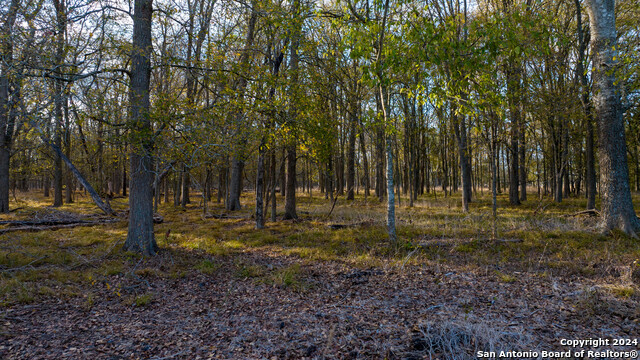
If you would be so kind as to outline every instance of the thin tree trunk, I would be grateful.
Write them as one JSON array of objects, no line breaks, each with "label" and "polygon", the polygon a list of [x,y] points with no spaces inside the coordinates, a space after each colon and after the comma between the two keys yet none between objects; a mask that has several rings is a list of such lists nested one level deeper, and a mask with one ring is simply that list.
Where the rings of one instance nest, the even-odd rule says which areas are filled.
[{"label": "thin tree trunk", "polygon": [[[241,133],[239,142],[233,156],[228,200],[226,204],[226,209],[230,211],[240,210],[241,207],[240,200],[241,193],[243,189],[243,173],[245,162],[244,153],[247,140],[246,135],[242,130],[242,123],[244,115],[240,112],[234,115],[238,124]],[[258,15],[254,2],[252,2],[248,24],[247,33],[245,40],[244,48],[240,56],[239,63],[242,69],[246,69],[249,65],[249,52],[253,44],[255,33],[255,27]],[[247,82],[246,78],[240,77],[234,86],[236,93],[238,102],[244,102],[244,93],[246,88]]]},{"label": "thin tree trunk", "polygon": [[188,203],[189,205],[190,203],[190,197],[189,193],[190,185],[190,176],[189,169],[186,164],[183,164],[182,185],[182,190],[181,205],[184,209]]},{"label": "thin tree trunk", "polygon": [[461,172],[462,190],[462,202],[463,212],[469,212],[469,204],[471,200],[471,169],[469,149],[467,137],[466,124],[465,117],[455,114],[456,109],[453,106],[451,115],[457,144],[458,145],[459,161]]},{"label": "thin tree trunk", "polygon": [[264,207],[263,202],[264,198],[263,194],[264,176],[264,163],[266,140],[264,136],[263,136],[259,147],[257,164],[256,183],[256,208],[255,212],[256,222],[255,229],[263,229],[265,221],[264,218]]},{"label": "thin tree trunk", "polygon": [[346,200],[353,200],[355,196],[354,192],[355,182],[355,169],[356,135],[357,113],[357,107],[356,100],[353,99],[351,109],[351,122],[350,120],[347,154],[347,172],[346,181],[347,191]]},{"label": "thin tree trunk", "polygon": [[586,182],[587,210],[595,209],[596,181],[594,145],[594,131],[591,107],[591,103],[589,99],[589,88],[587,76],[583,66],[585,54],[588,43],[589,32],[584,33],[582,22],[581,4],[580,0],[573,0],[576,7],[576,14],[578,38],[578,59],[576,69],[576,75],[580,82],[581,89],[580,94],[580,98],[585,116],[585,121],[587,130],[586,137],[586,173],[585,182]]}]

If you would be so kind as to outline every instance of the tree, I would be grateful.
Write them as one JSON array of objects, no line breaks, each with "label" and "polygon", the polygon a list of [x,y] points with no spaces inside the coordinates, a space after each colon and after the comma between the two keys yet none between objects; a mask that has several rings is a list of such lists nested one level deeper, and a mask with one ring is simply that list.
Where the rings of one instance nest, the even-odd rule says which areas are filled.
[{"label": "tree", "polygon": [[598,149],[599,157],[602,201],[601,206],[601,229],[605,231],[619,229],[627,234],[637,238],[637,233],[640,229],[640,221],[636,215],[631,198],[624,125],[620,91],[617,82],[615,7],[615,0],[587,0],[591,29],[591,47],[593,55],[594,103],[594,108],[598,126],[599,144]]},{"label": "tree", "polygon": [[589,89],[587,75],[584,69],[585,54],[587,46],[589,42],[588,37],[589,33],[583,29],[582,22],[582,10],[580,0],[575,0],[578,46],[578,57],[576,67],[576,76],[580,84],[580,99],[584,112],[585,122],[587,127],[586,140],[586,179],[587,209],[595,209],[596,178],[594,148],[594,134],[591,104],[589,97]]},{"label": "tree", "polygon": [[299,65],[300,59],[299,51],[301,39],[301,34],[302,20],[301,15],[300,0],[294,0],[292,4],[292,36],[290,52],[290,58],[291,84],[290,84],[288,125],[290,132],[286,146],[287,158],[285,205],[285,212],[283,218],[285,220],[298,218],[296,210],[296,182],[297,174],[296,170],[297,158],[297,141],[296,137],[298,114],[297,104],[296,100],[298,96]]},{"label": "tree", "polygon": [[[230,183],[229,196],[226,206],[227,210],[233,211],[241,209],[240,196],[243,189],[243,174],[245,163],[245,149],[247,140],[245,130],[243,127],[247,123],[244,119],[245,115],[243,107],[246,87],[247,87],[247,79],[240,75],[234,85],[236,104],[240,109],[234,114],[239,138],[238,143],[234,152],[232,162]],[[246,71],[249,65],[251,48],[253,44],[255,36],[255,28],[258,16],[255,2],[251,3],[244,48],[240,55],[238,63],[241,71]]]},{"label": "tree", "polygon": [[129,222],[127,238],[123,248],[125,250],[137,252],[147,255],[155,255],[158,249],[153,230],[153,182],[154,178],[152,157],[153,139],[153,131],[149,114],[150,104],[149,92],[150,88],[151,63],[150,58],[152,47],[151,31],[152,27],[152,0],[136,0],[134,7],[133,27],[134,25],[131,59],[130,106],[130,119],[132,146],[132,151],[130,155],[130,171]]},{"label": "tree", "polygon": [[0,28],[0,213],[9,213],[9,177],[10,155],[16,122],[14,109],[19,105],[16,103],[17,97],[15,91],[12,95],[11,89],[12,81],[15,77],[15,70],[13,67],[13,35],[12,30],[14,26],[17,16],[19,4],[19,0],[12,0]]}]

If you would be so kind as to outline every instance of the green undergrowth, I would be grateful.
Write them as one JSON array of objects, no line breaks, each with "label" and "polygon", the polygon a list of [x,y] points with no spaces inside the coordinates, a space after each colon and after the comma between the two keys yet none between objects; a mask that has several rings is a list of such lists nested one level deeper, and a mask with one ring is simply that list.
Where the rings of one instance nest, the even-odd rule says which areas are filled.
[{"label": "green undergrowth", "polygon": [[[548,199],[527,201],[519,206],[509,206],[505,194],[499,197],[498,217],[494,223],[489,195],[485,192],[484,197],[477,197],[466,214],[461,211],[459,196],[422,195],[410,209],[405,196],[397,208],[398,243],[394,245],[388,242],[385,221],[386,204],[372,197],[366,200],[361,194],[349,203],[340,197],[330,215],[332,203],[318,193],[300,195],[298,199],[299,221],[267,221],[265,229],[255,230],[251,194],[246,194],[241,202],[247,205],[239,212],[226,213],[222,204],[209,203],[209,212],[204,215],[200,197],[195,196],[186,208],[175,207],[171,204],[160,204],[159,211],[165,221],[155,226],[160,255],[154,261],[120,251],[126,237],[127,225],[124,221],[107,225],[35,232],[12,232],[0,236],[0,305],[25,304],[49,297],[68,298],[83,296],[88,308],[100,299],[93,293],[108,287],[113,297],[134,306],[150,306],[154,300],[153,295],[144,293],[120,294],[114,284],[123,279],[134,281],[152,281],[156,279],[179,279],[198,274],[205,276],[231,274],[237,278],[295,290],[313,288],[308,279],[308,267],[328,261],[343,263],[347,266],[362,268],[411,264],[428,266],[435,263],[480,268],[499,266],[498,280],[505,283],[519,281],[514,272],[527,272],[550,276],[564,275],[607,278],[610,282],[622,277],[612,268],[630,266],[640,257],[640,242],[616,231],[606,236],[598,233],[595,219],[585,216],[569,216],[585,208],[585,199],[570,198],[557,205]],[[97,213],[89,198],[77,194],[75,203],[56,209],[48,207],[50,201],[34,194],[24,194],[10,207],[22,209],[2,216],[2,220],[28,219],[37,216],[67,213],[79,215]],[[639,294],[634,285],[617,284],[610,289],[615,296],[630,297]],[[126,199],[114,199],[111,206],[120,210],[126,209]],[[278,197],[278,220],[282,215],[282,198]],[[288,259],[285,263],[273,265],[274,259]],[[247,260],[256,257],[263,258],[263,262]],[[634,196],[635,203],[640,205],[640,198]],[[494,225],[498,237],[493,239]]]}]

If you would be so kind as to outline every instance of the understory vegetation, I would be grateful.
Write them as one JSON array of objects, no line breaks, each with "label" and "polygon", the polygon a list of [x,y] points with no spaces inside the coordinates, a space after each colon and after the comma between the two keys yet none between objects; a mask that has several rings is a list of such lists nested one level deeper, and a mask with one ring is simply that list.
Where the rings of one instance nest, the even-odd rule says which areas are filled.
[{"label": "understory vegetation", "polygon": [[[435,333],[479,326],[473,319],[485,319],[492,313],[474,304],[479,299],[490,298],[494,286],[500,286],[499,297],[525,298],[532,291],[555,293],[563,308],[583,317],[588,314],[595,319],[610,319],[631,333],[638,330],[639,273],[640,243],[620,232],[605,236],[597,232],[596,219],[586,214],[575,214],[584,208],[584,199],[570,198],[559,204],[548,200],[531,200],[518,207],[510,207],[505,196],[498,199],[501,205],[497,220],[498,238],[492,241],[491,198],[479,196],[471,205],[469,214],[461,213],[458,199],[435,194],[420,197],[413,207],[401,206],[397,209],[399,241],[395,247],[389,243],[383,218],[384,204],[358,196],[352,202],[339,198],[334,205],[315,193],[299,198],[300,219],[266,224],[263,230],[255,230],[251,207],[231,213],[214,203],[205,215],[197,201],[183,208],[165,204],[159,207],[165,221],[155,227],[160,256],[150,258],[120,250],[126,238],[127,222],[38,232],[10,232],[0,237],[0,293],[2,329],[0,335],[7,341],[15,337],[12,311],[37,304],[62,302],[75,304],[80,313],[90,314],[98,309],[116,313],[117,309],[166,311],[168,292],[181,292],[170,284],[190,284],[214,297],[222,296],[210,284],[215,283],[229,294],[237,283],[258,289],[258,294],[244,293],[244,297],[268,297],[270,291],[303,300],[324,294],[346,306],[367,308],[347,301],[349,292],[379,277],[383,287],[412,281],[447,284],[449,276],[471,276],[479,287],[471,298],[450,297],[469,318],[461,322],[440,323],[434,330],[432,317],[412,318],[406,329],[405,349],[389,347],[390,354],[439,353],[429,348],[419,334]],[[15,213],[3,216],[2,220],[84,217],[96,212],[89,199],[78,195],[76,203],[53,209],[39,193],[18,194]],[[346,350],[333,345],[328,334],[317,334],[318,338],[297,353],[288,348],[288,357],[297,357],[313,346],[339,357]],[[552,341],[524,329],[514,328],[515,334],[532,346],[558,346]],[[431,299],[415,299],[413,306],[451,312],[451,304],[427,305]],[[336,276],[349,283],[342,291],[333,293],[328,284],[336,282]],[[126,209],[126,199],[120,198],[111,203],[116,211]],[[555,306],[541,306],[537,311],[557,315]],[[394,294],[374,287],[369,291],[380,291],[383,298]],[[189,290],[183,294],[185,301],[195,301]],[[470,279],[454,281],[458,287]],[[545,300],[537,294],[532,302]],[[470,350],[464,342],[455,343]],[[356,345],[350,351],[363,350]],[[477,344],[478,338],[466,344]],[[386,339],[374,339],[382,344]]]}]

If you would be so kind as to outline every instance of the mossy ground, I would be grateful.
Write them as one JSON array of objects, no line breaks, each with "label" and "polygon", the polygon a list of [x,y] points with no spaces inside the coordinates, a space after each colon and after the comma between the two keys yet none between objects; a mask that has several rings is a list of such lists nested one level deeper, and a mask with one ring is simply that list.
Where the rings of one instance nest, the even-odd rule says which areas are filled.
[{"label": "mossy ground", "polygon": [[[507,283],[517,281],[518,273],[527,272],[549,277],[575,276],[599,279],[614,296],[637,297],[639,292],[628,274],[634,271],[634,261],[640,259],[640,242],[618,232],[604,236],[597,231],[595,218],[570,215],[585,208],[586,200],[582,198],[568,198],[558,205],[549,199],[540,200],[534,195],[520,206],[509,206],[505,195],[500,196],[497,222],[498,241],[492,240],[493,221],[489,195],[477,196],[466,214],[461,211],[459,195],[447,198],[441,193],[421,196],[410,209],[407,197],[402,197],[397,208],[397,224],[399,243],[395,247],[388,243],[385,222],[385,205],[372,196],[365,200],[362,193],[349,203],[341,197],[330,215],[331,203],[318,192],[299,194],[297,201],[300,220],[267,222],[265,229],[256,230],[253,218],[253,194],[247,193],[242,198],[243,209],[220,219],[204,216],[201,197],[192,193],[191,203],[184,208],[162,203],[158,209],[165,222],[156,226],[156,237],[163,260],[152,262],[137,255],[120,251],[128,230],[126,221],[98,226],[35,232],[12,232],[0,236],[0,306],[35,302],[47,297],[85,297],[88,306],[98,300],[91,297],[91,287],[114,283],[121,277],[150,278],[180,278],[194,272],[206,274],[229,270],[223,263],[229,263],[238,277],[303,291],[308,288],[300,265],[251,264],[244,255],[253,251],[261,251],[275,257],[293,258],[302,265],[331,261],[362,269],[383,266],[403,268],[408,265],[436,266],[442,264],[480,270],[492,269],[498,280]],[[56,215],[59,211],[83,214],[99,214],[89,198],[76,193],[75,202],[56,209],[49,207],[51,202],[38,193],[18,193],[10,208],[19,208],[11,214],[0,216],[0,220],[13,220]],[[122,299],[138,306],[145,306],[154,299],[146,294],[137,294],[132,298]],[[209,202],[209,214],[225,214],[222,204]],[[127,209],[126,198],[112,200],[112,206],[119,210]],[[281,216],[283,199],[278,197],[278,220]],[[330,224],[350,225],[339,229],[331,229]],[[113,296],[124,296],[114,287]],[[635,204],[640,204],[640,196],[634,195]]]}]

